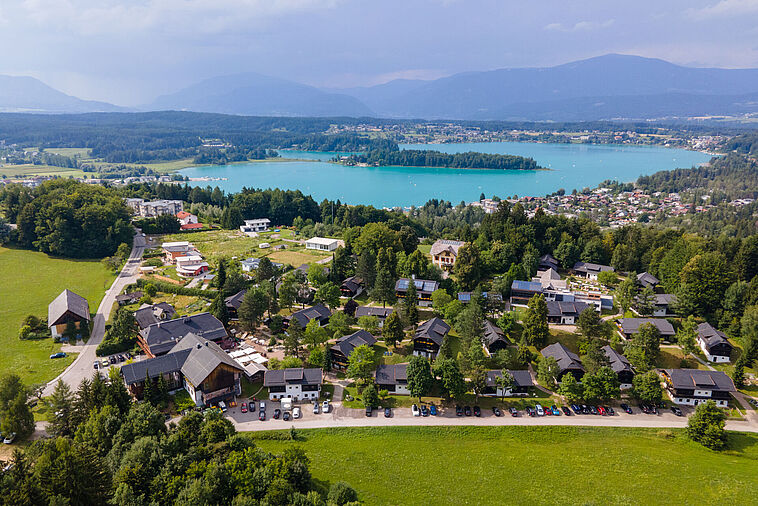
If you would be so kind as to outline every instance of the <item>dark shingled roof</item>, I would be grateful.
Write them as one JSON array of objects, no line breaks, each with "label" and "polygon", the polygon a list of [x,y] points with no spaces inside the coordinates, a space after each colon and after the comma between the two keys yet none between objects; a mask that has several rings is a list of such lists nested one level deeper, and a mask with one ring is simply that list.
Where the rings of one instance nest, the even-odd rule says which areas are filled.
[{"label": "dark shingled roof", "polygon": [[361,278],[356,276],[352,276],[345,279],[341,284],[340,288],[344,288],[356,293],[361,289],[363,282]]},{"label": "dark shingled roof", "polygon": [[435,317],[419,325],[416,331],[414,339],[419,338],[426,338],[431,340],[440,347],[444,339],[451,327],[443,320],[437,317]]},{"label": "dark shingled roof", "polygon": [[[513,377],[515,381],[515,386],[520,387],[530,387],[534,386],[530,373],[526,370],[507,370]],[[486,374],[486,385],[489,387],[498,387],[495,378],[501,377],[503,373],[502,370],[489,370]]]},{"label": "dark shingled roof", "polygon": [[248,290],[244,289],[235,294],[225,298],[224,301],[226,306],[238,310],[242,303],[244,297]]},{"label": "dark shingled roof", "polygon": [[647,272],[643,272],[639,274],[638,273],[637,278],[638,282],[644,286],[655,286],[661,282],[656,277],[651,274]]},{"label": "dark shingled roof", "polygon": [[554,343],[541,350],[542,357],[554,357],[556,360],[561,371],[565,371],[571,369],[578,369],[584,371],[583,366],[578,356],[569,350],[560,343]]},{"label": "dark shingled roof", "polygon": [[635,334],[639,332],[640,327],[648,323],[654,325],[663,337],[676,335],[672,324],[665,319],[655,318],[623,318],[618,321],[624,334]]},{"label": "dark shingled roof", "polygon": [[151,378],[154,378],[161,374],[180,371],[183,364],[190,352],[190,349],[175,353],[169,353],[165,355],[128,364],[121,367],[121,373],[127,385],[144,381],[148,372]]},{"label": "dark shingled roof", "polygon": [[358,318],[362,316],[375,316],[380,319],[384,319],[395,310],[391,307],[384,308],[380,307],[364,306],[360,306],[356,308],[355,317]]},{"label": "dark shingled roof", "polygon": [[312,319],[324,320],[330,318],[332,313],[325,305],[318,303],[311,307],[300,310],[291,315],[290,320],[295,319],[299,322],[302,328],[305,328]]},{"label": "dark shingled roof", "polygon": [[339,351],[346,357],[348,357],[356,347],[363,345],[373,346],[377,341],[375,337],[365,330],[361,329],[349,335],[344,336],[338,339],[335,344],[331,346],[331,349]]},{"label": "dark shingled roof", "polygon": [[670,378],[673,388],[678,389],[692,389],[715,390],[731,392],[737,391],[730,377],[722,371],[716,371],[692,369],[665,369],[664,374]]},{"label": "dark shingled roof", "polygon": [[697,326],[698,338],[704,342],[707,348],[720,344],[726,344],[731,347],[733,346],[729,342],[726,334],[714,328],[711,324],[704,322]]},{"label": "dark shingled roof", "polygon": [[607,345],[602,348],[602,350],[609,359],[610,365],[614,372],[618,373],[624,371],[634,371],[629,361],[622,355],[617,352],[610,346]]},{"label": "dark shingled roof", "polygon": [[379,385],[396,385],[400,382],[407,382],[407,371],[408,363],[400,363],[402,364],[386,365],[380,365],[377,369],[375,375],[375,382]]},{"label": "dark shingled roof", "polygon": [[153,305],[144,305],[135,311],[134,316],[137,323],[140,329],[144,329],[153,324],[163,321],[173,319],[176,314],[175,309],[169,304],[165,302],[161,302]]},{"label": "dark shingled roof", "polygon": [[506,338],[502,330],[497,326],[488,320],[485,320],[484,325],[484,331],[483,335],[486,346],[488,347],[498,341],[503,341],[507,345],[511,344],[508,338]]},{"label": "dark shingled roof", "polygon": [[90,317],[89,306],[87,300],[79,295],[65,288],[48,306],[48,326],[51,327],[68,311],[85,320],[89,321]]},{"label": "dark shingled roof", "polygon": [[284,386],[288,384],[317,385],[322,384],[322,369],[318,368],[291,368],[280,370],[269,370],[265,372],[264,379],[264,387],[275,386]]},{"label": "dark shingled roof", "polygon": [[553,316],[557,317],[564,316],[573,316],[578,317],[589,305],[589,304],[582,302],[547,301],[548,316]]},{"label": "dark shingled roof", "polygon": [[587,273],[612,272],[615,270],[610,266],[580,261],[576,263],[573,267],[574,271]]},{"label": "dark shingled roof", "polygon": [[654,304],[657,306],[672,306],[677,304],[677,298],[675,294],[655,294],[655,300]]},{"label": "dark shingled roof", "polygon": [[158,355],[169,351],[182,338],[188,334],[193,333],[205,339],[215,341],[223,339],[228,335],[222,323],[214,316],[206,312],[190,316],[153,324],[142,330],[141,334],[153,354]]}]

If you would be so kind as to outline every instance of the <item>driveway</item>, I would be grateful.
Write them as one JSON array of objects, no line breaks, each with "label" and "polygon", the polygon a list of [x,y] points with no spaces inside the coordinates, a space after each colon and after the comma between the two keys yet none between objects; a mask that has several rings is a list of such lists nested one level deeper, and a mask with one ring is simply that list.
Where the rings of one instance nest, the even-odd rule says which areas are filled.
[{"label": "driveway", "polygon": [[103,298],[93,320],[92,331],[87,344],[69,346],[70,351],[80,353],[74,361],[64,372],[46,385],[43,395],[47,396],[51,395],[59,378],[75,390],[84,378],[89,378],[94,374],[93,363],[97,358],[95,352],[98,344],[102,341],[105,330],[105,322],[110,316],[111,309],[115,303],[115,297],[121,293],[126,286],[136,282],[139,272],[139,265],[146,246],[145,239],[139,234],[135,234],[133,246],[130,256],[125,265]]}]

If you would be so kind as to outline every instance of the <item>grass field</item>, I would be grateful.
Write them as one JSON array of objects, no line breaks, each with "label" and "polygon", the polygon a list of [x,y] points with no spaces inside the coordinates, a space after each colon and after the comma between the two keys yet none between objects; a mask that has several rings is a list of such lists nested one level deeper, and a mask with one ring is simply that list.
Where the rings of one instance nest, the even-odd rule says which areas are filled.
[{"label": "grass field", "polygon": [[742,504],[755,503],[755,486],[758,479],[758,435],[729,434],[733,450],[723,453],[715,453],[685,439],[679,430],[555,427],[393,427],[385,428],[298,430],[304,441],[259,440],[255,443],[265,450],[278,453],[291,446],[303,447],[310,459],[313,477],[325,487],[336,481],[345,481],[358,491],[360,499],[367,504]]},{"label": "grass field", "polygon": [[[0,168],[0,178],[4,176],[11,178],[18,178],[27,177],[32,175],[39,176],[59,176],[65,178],[71,177],[80,178],[84,177],[85,173],[78,169],[58,167],[43,165],[23,164],[25,165],[7,165]],[[93,174],[89,173],[88,176]]]},{"label": "grass field", "polygon": [[60,346],[50,339],[21,341],[18,337],[18,331],[24,317],[30,313],[46,320],[48,304],[64,289],[68,288],[88,299],[91,313],[95,313],[106,289],[112,284],[115,275],[98,260],[76,260],[55,258],[33,251],[0,247],[0,271],[2,278],[0,285],[0,356],[0,374],[11,372],[18,373],[27,384],[40,383],[51,380],[66,368],[73,360],[74,356],[53,360],[49,359],[49,355],[60,350]]}]

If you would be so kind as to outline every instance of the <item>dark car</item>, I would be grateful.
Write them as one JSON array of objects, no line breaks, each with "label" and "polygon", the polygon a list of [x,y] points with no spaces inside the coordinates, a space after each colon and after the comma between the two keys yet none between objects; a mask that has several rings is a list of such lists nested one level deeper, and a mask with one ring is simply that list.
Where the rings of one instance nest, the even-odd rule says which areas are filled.
[{"label": "dark car", "polygon": [[285,411],[282,417],[284,421],[289,421],[291,417],[290,413],[287,411]]},{"label": "dark car", "polygon": [[260,411],[259,414],[258,419],[259,417],[259,421],[265,421],[266,417],[266,412],[264,411]]},{"label": "dark car", "polygon": [[390,418],[392,415],[391,407],[390,409],[389,407],[384,409],[384,417],[386,418]]},{"label": "dark car", "polygon": [[118,357],[117,356],[119,362],[124,362],[126,360],[124,356],[125,355],[119,354]]},{"label": "dark car", "polygon": [[566,416],[570,416],[571,414],[571,410],[567,407],[566,406],[562,406],[561,409]]},{"label": "dark car", "polygon": [[456,411],[456,416],[462,416],[463,414],[463,410],[460,405],[456,405],[455,409]]},{"label": "dark car", "polygon": [[591,413],[590,408],[586,405],[582,404],[581,407],[582,414],[589,414]]},{"label": "dark car", "polygon": [[536,416],[536,411],[530,406],[526,406],[526,408],[525,409],[528,415],[528,416],[532,417]]},{"label": "dark car", "polygon": [[675,406],[671,406],[671,411],[677,416],[683,416],[683,413],[679,407]]},{"label": "dark car", "polygon": [[[277,407],[274,411],[273,416],[274,419],[279,419],[281,415],[281,410],[278,408]],[[287,414],[288,416],[288,413],[284,413]]]},{"label": "dark car", "polygon": [[628,414],[632,414],[633,412],[631,407],[627,404],[626,403],[622,403],[620,406],[622,410],[626,412]]},{"label": "dark car", "polygon": [[371,417],[372,415],[372,410],[373,410],[372,406],[366,406],[365,413],[367,417]]},{"label": "dark car", "polygon": [[649,407],[651,414],[657,415],[658,414],[658,410],[656,406],[657,405],[651,404]]},{"label": "dark car", "polygon": [[471,416],[472,414],[472,410],[470,406],[465,406],[464,408],[464,412],[465,416]]},{"label": "dark car", "polygon": [[110,356],[109,359],[110,364],[115,364],[117,363],[117,359],[116,356]]},{"label": "dark car", "polygon": [[493,414],[497,417],[500,417],[502,414],[499,408],[497,407],[492,407]]},{"label": "dark car", "polygon": [[608,415],[612,416],[615,415],[615,412],[613,408],[609,406],[605,406],[605,409]]},{"label": "dark car", "polygon": [[572,411],[577,415],[581,414],[582,412],[582,411],[581,407],[575,404],[573,404],[570,406]]},{"label": "dark car", "polygon": [[599,413],[597,409],[594,405],[590,405],[592,406],[589,406],[589,410],[592,415],[598,415]]},{"label": "dark car", "polygon": [[512,417],[517,417],[518,415],[518,411],[515,407],[511,407],[510,410],[509,410]]},{"label": "dark car", "polygon": [[649,408],[648,408],[647,404],[643,403],[640,403],[639,406],[640,410],[645,414],[649,414],[650,412]]},{"label": "dark car", "polygon": [[422,405],[421,408],[421,415],[424,417],[428,417],[429,415],[429,409],[426,405]]},{"label": "dark car", "polygon": [[481,410],[479,406],[474,406],[473,411],[474,416],[479,417],[481,416]]}]

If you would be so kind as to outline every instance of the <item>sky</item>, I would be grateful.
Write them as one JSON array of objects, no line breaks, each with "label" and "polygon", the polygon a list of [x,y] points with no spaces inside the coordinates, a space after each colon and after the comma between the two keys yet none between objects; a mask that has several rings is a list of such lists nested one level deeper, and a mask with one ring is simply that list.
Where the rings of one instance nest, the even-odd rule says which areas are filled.
[{"label": "sky", "polygon": [[0,9],[0,74],[33,76],[62,91],[83,98],[134,106],[149,103],[156,97],[209,77],[246,72],[256,72],[328,88],[367,86],[399,78],[431,79],[466,71],[514,67],[543,67],[609,53],[622,53],[661,58],[682,65],[739,68],[758,67],[758,0],[636,0],[632,2],[597,0],[51,0],[1,0]]}]

